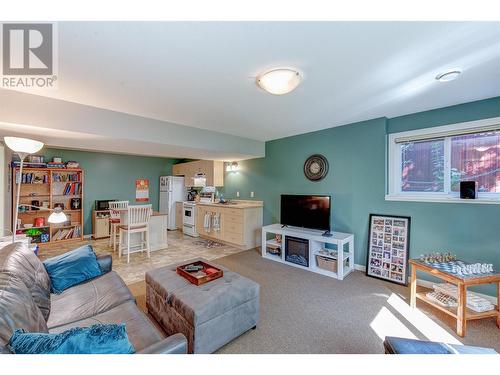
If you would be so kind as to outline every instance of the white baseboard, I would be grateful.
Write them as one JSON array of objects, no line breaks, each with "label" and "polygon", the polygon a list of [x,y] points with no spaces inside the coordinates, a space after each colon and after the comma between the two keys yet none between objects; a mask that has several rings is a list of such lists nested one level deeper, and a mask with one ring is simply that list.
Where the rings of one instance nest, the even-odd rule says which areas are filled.
[{"label": "white baseboard", "polygon": [[[419,279],[417,279],[417,285],[432,289],[432,287],[434,283],[430,281]],[[497,304],[497,298],[496,298],[492,296],[481,293],[474,292],[478,295],[490,301],[495,304]],[[366,272],[366,266],[358,264],[354,265],[355,270],[361,271],[362,272]],[[410,280],[407,281],[410,282]]]},{"label": "white baseboard", "polygon": [[366,272],[366,266],[358,264],[354,264],[354,269],[359,271]]}]

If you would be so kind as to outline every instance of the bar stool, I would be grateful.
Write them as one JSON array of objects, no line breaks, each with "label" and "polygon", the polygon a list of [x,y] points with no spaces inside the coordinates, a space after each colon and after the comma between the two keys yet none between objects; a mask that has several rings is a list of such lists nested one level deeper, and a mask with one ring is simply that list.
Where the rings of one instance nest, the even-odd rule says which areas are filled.
[{"label": "bar stool", "polygon": [[140,249],[133,251],[136,252],[146,250],[148,258],[150,258],[149,229],[149,222],[152,212],[152,204],[147,205],[134,205],[128,206],[126,213],[127,217],[118,227],[119,231],[119,257],[121,258],[123,249],[126,247],[123,244],[123,234],[127,236],[126,244],[127,254],[127,263],[129,263],[131,250],[130,249],[130,235],[133,233],[140,233],[141,235]]},{"label": "bar stool", "polygon": [[109,222],[111,226],[111,235],[109,241],[109,246],[113,245],[113,251],[116,251],[116,239],[117,233],[116,229],[120,222],[120,211],[127,209],[129,201],[115,201],[113,202],[109,202],[109,207],[110,215]]}]

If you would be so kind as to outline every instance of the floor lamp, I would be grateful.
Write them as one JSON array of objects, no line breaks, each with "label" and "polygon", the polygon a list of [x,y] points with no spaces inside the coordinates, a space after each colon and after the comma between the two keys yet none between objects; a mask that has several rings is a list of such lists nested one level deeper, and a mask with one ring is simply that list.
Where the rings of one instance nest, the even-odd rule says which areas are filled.
[{"label": "floor lamp", "polygon": [[[15,242],[17,229],[18,212],[20,205],[20,191],[22,180],[23,163],[26,156],[40,151],[44,145],[42,142],[26,138],[12,137],[4,137],[4,141],[8,148],[10,149],[18,155],[20,159],[19,180],[17,183],[17,189],[16,202],[12,234],[13,232],[12,242]],[[66,221],[67,218],[60,208],[48,209],[40,208],[43,210],[53,211],[48,220],[49,223],[60,223]],[[23,204],[22,206],[32,206]]]}]

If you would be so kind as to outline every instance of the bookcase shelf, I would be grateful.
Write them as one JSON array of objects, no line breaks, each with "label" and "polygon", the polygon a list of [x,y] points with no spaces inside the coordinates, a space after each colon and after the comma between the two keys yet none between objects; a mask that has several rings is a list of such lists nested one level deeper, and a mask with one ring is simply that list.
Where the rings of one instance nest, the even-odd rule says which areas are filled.
[{"label": "bookcase shelf", "polygon": [[[12,167],[12,220],[14,220],[17,185],[21,179],[20,194],[20,204],[26,204],[31,205],[33,201],[37,201],[42,207],[44,202],[50,208],[61,204],[65,205],[63,211],[68,217],[68,223],[60,225],[51,225],[47,221],[51,211],[30,209],[23,212],[19,210],[18,214],[21,224],[18,230],[24,233],[30,229],[39,230],[48,241],[42,242],[41,234],[33,236],[31,240],[42,245],[57,242],[65,242],[83,239],[84,210],[83,211],[84,192],[83,188],[84,174],[83,169],[65,168],[23,168],[23,175],[19,176],[19,166]],[[30,228],[23,228],[23,224],[35,224],[36,217],[42,217],[46,220],[43,226],[34,226]],[[80,198],[80,208],[71,210],[71,201],[76,198]],[[58,239],[63,232],[66,231],[62,239]],[[74,190],[78,194],[71,194]]]}]

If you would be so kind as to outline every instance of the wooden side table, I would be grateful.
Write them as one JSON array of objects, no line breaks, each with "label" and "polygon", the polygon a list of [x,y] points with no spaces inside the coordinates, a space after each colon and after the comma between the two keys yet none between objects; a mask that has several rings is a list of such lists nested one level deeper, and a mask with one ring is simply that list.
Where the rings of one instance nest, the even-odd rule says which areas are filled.
[{"label": "wooden side table", "polygon": [[[483,312],[475,312],[467,307],[467,287],[474,285],[497,283],[497,301],[500,301],[500,272],[496,272],[483,275],[459,276],[453,273],[439,269],[430,264],[412,258],[409,262],[411,267],[411,285],[410,306],[415,308],[417,299],[421,300],[429,304],[443,312],[453,317],[457,322],[456,331],[458,336],[463,337],[466,335],[466,324],[468,320],[472,320],[495,317],[497,325],[500,329],[500,304],[496,305],[494,310]],[[422,271],[449,283],[456,285],[458,289],[458,308],[445,307],[438,304],[427,297],[425,293],[417,293],[417,271]]]}]

